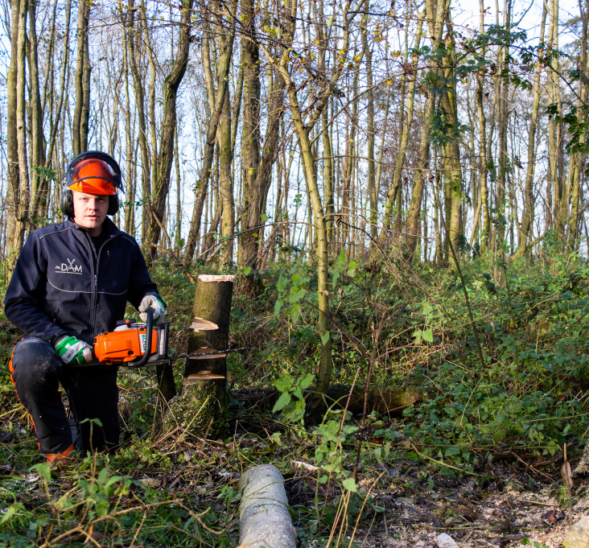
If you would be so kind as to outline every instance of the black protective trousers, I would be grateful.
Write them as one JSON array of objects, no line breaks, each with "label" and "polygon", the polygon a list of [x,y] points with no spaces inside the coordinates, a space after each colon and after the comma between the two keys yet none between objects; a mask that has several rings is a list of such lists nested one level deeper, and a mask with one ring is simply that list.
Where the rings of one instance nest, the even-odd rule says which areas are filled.
[{"label": "black protective trousers", "polygon": [[[118,368],[114,366],[73,367],[65,365],[50,344],[44,340],[36,337],[28,337],[18,342],[13,351],[10,367],[18,398],[30,414],[33,420],[40,450],[44,453],[53,454],[65,451],[72,445],[72,436],[59,388],[60,383],[66,391],[73,416],[77,426],[79,438],[75,448],[84,451],[112,451],[118,445],[120,430],[118,414],[118,388],[116,383]],[[92,422],[85,419],[99,419],[100,427],[96,421]]]}]

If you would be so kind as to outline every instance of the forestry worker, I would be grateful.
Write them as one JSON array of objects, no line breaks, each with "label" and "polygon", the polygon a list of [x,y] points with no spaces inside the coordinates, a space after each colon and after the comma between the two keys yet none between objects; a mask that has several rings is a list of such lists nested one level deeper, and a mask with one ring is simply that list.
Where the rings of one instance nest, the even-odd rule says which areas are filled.
[{"label": "forestry worker", "polygon": [[[123,191],[121,171],[116,161],[104,152],[90,151],[77,156],[68,167],[61,206],[66,221],[33,231],[29,236],[18,259],[5,299],[5,315],[24,335],[14,348],[9,366],[18,397],[32,418],[40,452],[46,454],[47,462],[68,462],[72,449],[112,451],[119,442],[117,367],[102,365],[78,367],[92,361],[92,342],[97,334],[114,330],[118,321],[123,319],[127,301],[139,310],[144,321],[149,307],[154,308],[154,322],[162,320],[166,314],[165,305],[149,275],[144,258],[135,239],[117,228],[107,215],[114,215],[119,209],[117,190]],[[73,420],[70,427],[59,389],[59,383],[66,390]]]}]

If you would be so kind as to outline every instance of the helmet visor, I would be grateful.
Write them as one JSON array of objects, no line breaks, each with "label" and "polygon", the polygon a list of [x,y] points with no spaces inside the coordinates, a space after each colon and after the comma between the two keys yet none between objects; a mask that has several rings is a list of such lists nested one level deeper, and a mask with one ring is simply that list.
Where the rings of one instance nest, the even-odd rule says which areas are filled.
[{"label": "helmet visor", "polygon": [[76,162],[70,166],[69,175],[69,189],[76,191],[93,194],[112,195],[116,195],[115,175],[109,165],[105,162],[99,159],[93,158],[81,158],[80,161]]}]

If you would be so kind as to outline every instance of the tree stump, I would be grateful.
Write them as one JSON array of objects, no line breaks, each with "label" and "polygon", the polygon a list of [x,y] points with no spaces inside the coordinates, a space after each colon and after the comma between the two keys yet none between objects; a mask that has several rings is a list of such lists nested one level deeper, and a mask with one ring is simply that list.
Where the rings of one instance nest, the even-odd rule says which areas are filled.
[{"label": "tree stump", "polygon": [[[227,430],[227,421],[228,399],[226,385],[227,370],[225,353],[214,354],[186,359],[181,394],[171,401],[164,422],[165,429],[169,431],[177,427],[197,437],[207,437],[213,439],[226,436]],[[229,329],[233,288],[233,276],[200,275],[197,280],[193,308],[193,319],[187,345],[187,353],[208,353],[227,349],[229,342]]]}]

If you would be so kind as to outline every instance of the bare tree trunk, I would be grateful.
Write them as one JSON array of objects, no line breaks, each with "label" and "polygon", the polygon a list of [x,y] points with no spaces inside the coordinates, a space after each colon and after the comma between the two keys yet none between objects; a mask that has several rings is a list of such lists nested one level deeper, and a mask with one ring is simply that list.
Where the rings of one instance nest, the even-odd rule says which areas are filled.
[{"label": "bare tree trunk", "polygon": [[29,4],[29,33],[30,53],[29,57],[30,75],[30,91],[31,97],[30,104],[32,124],[31,129],[30,148],[32,152],[31,195],[31,203],[30,212],[33,217],[43,216],[39,206],[46,191],[46,181],[41,174],[41,168],[45,167],[45,140],[43,130],[43,115],[41,101],[38,68],[38,48],[36,28],[36,0],[31,0]]},{"label": "bare tree trunk", "polygon": [[432,116],[435,100],[435,95],[431,92],[427,98],[423,118],[423,123],[414,183],[407,221],[407,225],[405,239],[404,254],[405,260],[410,260],[415,252],[418,239],[418,234],[420,222],[421,207],[423,192],[427,176],[429,161],[429,138],[431,127],[430,117]]},{"label": "bare tree trunk", "polygon": [[367,190],[369,205],[369,213],[368,217],[370,225],[370,233],[372,238],[371,247],[375,247],[377,235],[377,208],[378,198],[376,192],[375,167],[374,154],[374,141],[375,137],[373,76],[372,69],[372,51],[369,46],[368,42],[367,15],[364,19],[365,28],[362,33],[362,41],[364,53],[366,60],[366,83],[368,88],[367,95],[367,119],[366,123],[367,139],[367,158],[368,162],[367,183]]},{"label": "bare tree trunk", "polygon": [[[295,31],[297,19],[297,0],[290,0],[285,9],[283,35],[283,52],[279,61],[272,59],[266,49],[265,52],[271,62],[277,67],[285,82],[290,102],[290,111],[299,142],[306,182],[312,204],[317,245],[318,303],[318,330],[321,341],[321,354],[317,387],[319,392],[325,392],[330,383],[332,368],[331,348],[332,340],[329,330],[329,247],[324,209],[318,185],[313,147],[309,136],[311,131],[320,118],[346,65],[346,59],[342,58],[333,71],[330,78],[322,85],[321,92],[313,105],[313,110],[308,119],[304,120],[296,84],[291,78],[289,67],[289,53],[288,44],[292,41]],[[349,50],[350,24],[355,14],[349,15],[351,0],[348,0],[342,10],[342,35],[338,49],[346,55]]]},{"label": "bare tree trunk", "polygon": [[[581,179],[584,172],[585,164],[585,155],[575,151],[571,156],[569,171],[571,175],[570,178],[570,184],[567,189],[567,205],[570,200],[571,213],[568,222],[567,230],[568,234],[569,249],[574,250],[577,245],[579,218],[579,211],[581,188]],[[580,0],[579,2],[580,15],[582,22],[581,51],[580,70],[586,79],[589,74],[589,68],[587,47],[589,16],[589,10],[587,4],[584,9]],[[580,118],[579,123],[587,123],[587,116],[584,111],[584,107],[587,103],[587,81],[580,78],[577,105],[577,111]],[[580,138],[580,145],[584,144],[586,140],[584,133]]]},{"label": "bare tree trunk", "polygon": [[[178,45],[174,61],[164,81],[163,92],[163,118],[160,129],[160,149],[155,159],[155,177],[152,190],[151,209],[152,217],[147,219],[147,224],[145,228],[148,243],[158,245],[161,232],[159,220],[163,219],[165,213],[166,201],[169,189],[174,147],[174,138],[176,130],[176,103],[178,88],[183,78],[187,68],[190,40],[191,27],[190,22],[193,0],[185,0],[182,5],[182,9],[179,27]],[[150,250],[151,259],[156,257],[157,249],[152,246]]]},{"label": "bare tree trunk", "polygon": [[174,249],[178,256],[181,252],[182,246],[181,238],[182,222],[182,204],[181,195],[182,189],[179,150],[179,130],[177,125],[175,135],[175,147],[174,156],[176,176],[176,192],[177,196],[176,205],[176,218],[175,241]]},{"label": "bare tree trunk", "polygon": [[218,206],[222,211],[221,237],[223,241],[223,246],[221,252],[221,264],[225,267],[233,261],[233,243],[235,211],[233,189],[233,176],[232,172],[233,152],[231,138],[232,123],[229,90],[227,90],[224,101],[224,107],[218,129],[218,139],[220,151],[220,171],[219,175],[220,195],[220,202]]},{"label": "bare tree trunk", "polygon": [[90,11],[90,3],[86,0],[80,0],[78,9],[77,30],[77,55],[75,81],[75,103],[73,133],[73,144],[74,155],[78,155],[87,150],[88,129],[89,117],[90,69],[88,54],[88,26]]},{"label": "bare tree trunk", "polygon": [[28,11],[28,0],[20,0],[17,52],[16,113],[18,156],[19,178],[19,191],[14,193],[15,213],[16,220],[14,250],[20,252],[23,245],[25,232],[28,226],[28,222],[30,193],[27,151],[26,108],[25,90],[26,86],[26,27]]},{"label": "bare tree trunk", "polygon": [[[219,38],[220,50],[217,71],[219,84],[215,94],[214,103],[210,105],[211,114],[207,124],[206,137],[203,164],[201,169],[197,186],[197,193],[190,226],[184,259],[184,264],[189,264],[192,260],[199,235],[203,208],[214,157],[215,142],[217,134],[217,128],[221,117],[228,85],[235,32],[235,24],[232,20],[228,25],[219,15],[219,26],[225,29]],[[205,60],[205,64],[209,62],[208,50],[205,46],[208,37],[203,37],[203,56]],[[237,0],[232,0],[231,7],[231,13],[235,13]],[[205,34],[211,32],[205,27]]]},{"label": "bare tree trunk", "polygon": [[[10,220],[7,232],[7,257],[12,255],[16,242],[15,232],[16,228],[17,204],[17,198],[20,194],[19,189],[19,168],[17,126],[17,103],[18,45],[21,0],[11,0],[11,55],[10,64],[7,76],[7,148],[8,170],[8,179],[10,190],[7,203],[10,210],[9,218]],[[21,248],[17,245],[17,251]]]},{"label": "bare tree trunk", "polygon": [[[489,239],[491,226],[489,207],[489,194],[487,182],[488,161],[487,156],[487,151],[486,118],[484,110],[484,98],[485,80],[482,73],[477,76],[477,87],[476,91],[478,122],[479,122],[479,189],[482,220],[481,251],[485,251],[489,243]],[[480,0],[480,33],[484,34],[484,18],[485,10],[483,0]]]},{"label": "bare tree trunk", "polygon": [[[381,240],[385,241],[387,232],[390,228],[393,214],[394,205],[399,196],[401,185],[402,172],[404,165],[408,147],[411,127],[413,118],[416,85],[417,79],[413,72],[417,70],[418,58],[419,60],[418,52],[422,35],[422,27],[426,13],[426,9],[419,13],[415,40],[416,44],[409,66],[405,65],[405,70],[404,79],[410,78],[407,90],[407,114],[403,125],[401,139],[392,181],[386,200],[384,212],[383,227],[381,230]],[[441,4],[443,0],[439,0]]]},{"label": "bare tree trunk", "polygon": [[127,14],[127,36],[128,58],[133,79],[135,101],[137,112],[139,127],[139,144],[141,153],[142,193],[142,240],[144,248],[147,244],[146,233],[145,229],[150,211],[149,197],[151,192],[150,165],[150,157],[149,148],[147,140],[147,134],[145,110],[144,87],[137,57],[138,53],[136,49],[135,11],[134,0],[129,0]]},{"label": "bare tree trunk", "polygon": [[[254,0],[241,0],[241,12],[245,23],[243,31],[244,35],[241,44],[241,67],[244,73],[242,134],[241,144],[242,148],[243,162],[242,234],[239,238],[238,263],[243,266],[256,267],[258,231],[251,230],[259,224],[259,207],[262,201],[261,190],[255,184],[259,169],[260,159],[260,94],[261,90],[259,48],[255,41],[256,37],[256,16],[254,8]],[[251,291],[253,287],[245,289]]]},{"label": "bare tree trunk", "polygon": [[124,36],[123,62],[124,70],[125,108],[126,157],[127,155],[126,170],[126,195],[125,218],[125,225],[124,229],[126,233],[133,234],[134,230],[134,222],[135,198],[133,195],[133,176],[136,172],[132,163],[133,157],[133,145],[131,131],[131,108],[128,71],[129,73],[129,33],[125,31]]},{"label": "bare tree trunk", "polygon": [[[534,196],[533,187],[536,163],[536,133],[541,91],[540,82],[542,67],[539,62],[534,74],[533,93],[533,103],[528,136],[528,160],[526,174],[524,196],[524,207],[522,223],[522,230],[519,247],[522,252],[527,249],[527,244],[531,236],[532,224],[534,216]],[[547,10],[544,2],[540,30],[539,43],[542,45],[544,41],[544,34]],[[543,56],[543,47],[538,53],[539,58]]]}]

